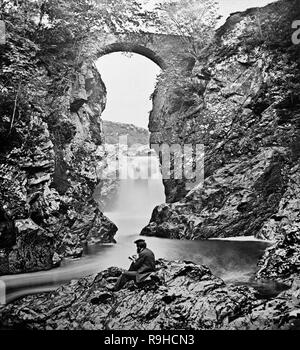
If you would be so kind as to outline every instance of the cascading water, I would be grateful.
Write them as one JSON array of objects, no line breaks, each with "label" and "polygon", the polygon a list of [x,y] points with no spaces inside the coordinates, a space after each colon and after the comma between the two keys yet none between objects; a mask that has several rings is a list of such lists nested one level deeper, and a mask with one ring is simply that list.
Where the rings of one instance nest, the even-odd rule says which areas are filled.
[{"label": "cascading water", "polygon": [[124,179],[119,180],[119,188],[117,197],[115,197],[113,202],[109,203],[110,211],[103,211],[112,221],[116,223],[119,229],[116,239],[123,241],[139,234],[143,227],[147,225],[151,216],[154,207],[164,202],[165,200],[164,190],[158,157],[152,154],[146,156],[124,157],[121,161],[120,171],[123,175]]},{"label": "cascading water", "polygon": [[[109,211],[104,212],[112,221],[116,223],[119,229],[116,236],[117,244],[108,246],[92,246],[88,248],[87,253],[93,255],[101,253],[101,261],[106,267],[114,265],[126,268],[129,264],[128,256],[133,255],[135,247],[133,243],[137,238],[142,228],[148,224],[153,208],[165,201],[164,190],[158,157],[153,153],[149,156],[137,156],[131,157],[121,156],[118,160],[118,166],[123,179],[119,180],[119,190],[113,201],[108,203]],[[208,265],[214,273],[228,281],[248,282],[255,270],[257,262],[269,243],[260,241],[235,241],[219,240],[197,241],[163,239],[154,237],[146,237],[147,245],[153,250],[157,258],[190,260],[200,264]]]},{"label": "cascading water", "polygon": [[[68,281],[96,273],[111,266],[118,266],[126,269],[129,264],[128,256],[133,255],[135,247],[133,243],[141,230],[149,221],[153,208],[164,201],[164,190],[160,173],[158,158],[153,155],[149,157],[136,157],[126,165],[130,175],[126,179],[120,180],[118,193],[113,202],[109,204],[110,210],[105,214],[120,227],[116,238],[117,244],[101,244],[88,247],[81,259],[64,262],[61,267],[48,271],[8,276],[2,276],[0,280],[0,289],[1,303],[9,302],[23,295],[51,290]],[[268,294],[275,294],[279,292],[281,287],[273,284],[259,284],[251,282],[252,277],[256,269],[256,263],[270,243],[259,241],[243,241],[213,240],[201,241],[175,240],[147,237],[148,246],[153,250],[157,258],[189,260],[199,264],[204,264],[210,267],[213,273],[222,278],[227,282],[250,284]],[[149,172],[151,168],[151,177],[144,176]]]}]

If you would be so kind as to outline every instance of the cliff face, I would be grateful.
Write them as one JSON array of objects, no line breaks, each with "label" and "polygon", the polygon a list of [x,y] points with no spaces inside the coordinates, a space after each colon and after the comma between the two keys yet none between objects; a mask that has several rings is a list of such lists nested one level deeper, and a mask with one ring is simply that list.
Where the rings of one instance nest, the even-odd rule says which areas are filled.
[{"label": "cliff face", "polygon": [[[93,190],[99,182],[101,169],[104,165],[104,155],[101,150],[102,136],[100,116],[105,106],[106,90],[94,65],[86,63],[79,66],[69,89],[61,98],[61,105],[51,109],[47,115],[38,109],[25,120],[18,122],[14,132],[9,138],[10,147],[1,149],[0,183],[1,189],[1,201],[0,222],[1,226],[0,245],[0,274],[24,272],[51,268],[66,256],[74,257],[82,255],[84,243],[111,242],[117,229],[99,210],[92,198]],[[4,134],[7,130],[2,119],[1,130]],[[48,93],[50,99],[52,94]]]},{"label": "cliff face", "polygon": [[[125,289],[113,294],[111,288],[122,271],[114,267],[95,276],[71,282],[54,292],[27,297],[2,309],[0,315],[2,326],[32,329],[290,329],[299,328],[300,264],[300,170],[299,165],[300,147],[300,101],[299,96],[300,66],[299,47],[291,43],[291,21],[300,18],[299,0],[281,0],[260,10],[254,9],[232,15],[218,32],[212,49],[188,71],[182,71],[182,80],[188,90],[165,88],[163,84],[159,85],[154,96],[154,106],[150,119],[151,144],[205,144],[205,182],[191,190],[186,189],[186,180],[164,180],[168,203],[155,208],[149,225],[143,230],[142,234],[173,238],[196,239],[249,235],[276,240],[276,244],[268,249],[259,264],[258,278],[271,278],[283,280],[289,288],[275,297],[266,298],[247,286],[226,285],[206,267],[187,262],[157,261],[157,273],[142,285],[126,284]],[[0,125],[1,155],[0,177],[1,195],[0,220],[0,273],[12,273],[50,268],[64,256],[80,256],[83,243],[112,241],[116,228],[100,211],[92,199],[92,194],[105,164],[106,154],[101,146],[103,134],[99,117],[105,105],[105,89],[95,68],[87,61],[78,67],[70,88],[62,97],[62,110],[45,115],[39,108],[17,123],[7,145],[1,142],[10,122],[3,118]]]},{"label": "cliff face", "polygon": [[[149,225],[143,230],[142,234],[176,238],[197,239],[247,235],[278,240],[288,257],[287,247],[294,246],[292,263],[298,268],[296,260],[299,240],[299,163],[300,149],[299,115],[300,111],[299,88],[299,48],[291,42],[291,22],[300,17],[298,0],[282,0],[258,10],[254,9],[232,15],[217,33],[212,48],[192,66],[188,57],[184,66],[190,69],[181,71],[182,89],[165,88],[163,83],[159,84],[154,95],[154,105],[149,124],[152,144],[205,144],[205,183],[187,191],[185,180],[164,180],[168,203],[155,208]],[[26,115],[16,120],[11,131],[5,112],[0,124],[1,163],[0,168],[1,205],[0,210],[0,273],[10,273],[49,268],[58,262],[62,256],[79,256],[82,252],[82,245],[89,242],[112,242],[116,228],[99,210],[92,198],[93,191],[99,183],[106,156],[102,147],[103,135],[101,128],[100,115],[105,105],[105,88],[98,73],[90,60],[96,58],[100,42],[85,51],[84,59],[74,58],[76,68],[68,87],[55,100],[50,87],[60,90],[50,73],[42,72],[45,86],[37,95],[50,109],[38,103]],[[282,253],[276,261],[265,260],[262,267],[271,265],[276,270]],[[59,59],[69,65],[68,56],[75,53],[70,49]],[[51,62],[51,47],[45,56]],[[168,67],[166,74],[173,72]]]},{"label": "cliff face", "polygon": [[300,104],[299,96],[300,66],[300,49],[291,42],[291,23],[300,16],[300,7],[297,1],[288,0],[276,2],[260,9],[251,9],[243,13],[233,14],[216,34],[214,45],[208,55],[197,62],[192,70],[182,75],[182,81],[190,79],[189,94],[180,93],[169,88],[165,97],[161,94],[164,86],[158,86],[154,99],[157,106],[152,112],[150,120],[151,144],[205,144],[205,180],[203,186],[199,185],[188,192],[185,188],[185,180],[164,180],[168,203],[155,208],[149,225],[143,230],[142,234],[175,238],[202,239],[213,237],[220,237],[253,235],[260,238],[279,239],[295,232],[299,232],[300,218],[299,186],[300,126],[299,122]]}]

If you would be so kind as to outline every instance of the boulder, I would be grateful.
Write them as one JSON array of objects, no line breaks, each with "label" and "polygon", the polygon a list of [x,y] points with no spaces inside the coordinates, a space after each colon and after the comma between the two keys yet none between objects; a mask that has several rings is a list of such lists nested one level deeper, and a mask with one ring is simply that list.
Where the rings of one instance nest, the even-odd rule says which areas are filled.
[{"label": "boulder", "polygon": [[111,292],[117,278],[123,271],[117,268],[111,268],[96,275],[72,281],[52,292],[26,297],[2,308],[0,312],[0,326],[7,328],[50,330],[180,330],[242,329],[288,329],[295,328],[300,316],[297,311],[299,306],[299,281],[295,280],[293,287],[269,299],[257,298],[255,290],[247,286],[227,285],[219,278],[213,275],[208,267],[194,264],[188,261],[169,261],[161,259],[156,262],[157,271],[141,284],[137,285],[132,281],[128,282],[119,292]]}]

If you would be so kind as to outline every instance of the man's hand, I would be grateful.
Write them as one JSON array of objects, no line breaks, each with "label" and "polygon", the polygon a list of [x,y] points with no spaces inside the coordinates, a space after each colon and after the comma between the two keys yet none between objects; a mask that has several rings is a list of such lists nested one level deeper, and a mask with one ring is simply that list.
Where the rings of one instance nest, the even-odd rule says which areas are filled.
[{"label": "man's hand", "polygon": [[131,256],[130,255],[129,260],[130,260],[134,262],[137,260],[137,256],[135,255]]}]

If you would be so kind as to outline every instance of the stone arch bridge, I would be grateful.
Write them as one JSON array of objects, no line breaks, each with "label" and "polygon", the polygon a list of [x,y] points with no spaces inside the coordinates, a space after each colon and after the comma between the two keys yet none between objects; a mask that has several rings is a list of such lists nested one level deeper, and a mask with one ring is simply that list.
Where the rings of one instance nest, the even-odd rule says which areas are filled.
[{"label": "stone arch bridge", "polygon": [[188,61],[185,44],[186,39],[178,35],[160,34],[144,32],[144,33],[109,34],[98,34],[97,37],[92,40],[93,43],[87,49],[87,55],[91,57],[91,54],[95,59],[107,54],[119,51],[136,53],[144,56],[148,58],[158,65],[159,65],[162,70],[172,66],[184,68],[189,68],[189,65],[193,65],[194,61],[192,58]]}]

